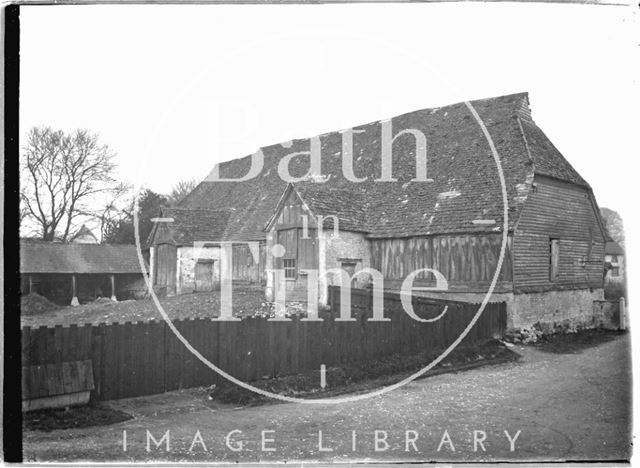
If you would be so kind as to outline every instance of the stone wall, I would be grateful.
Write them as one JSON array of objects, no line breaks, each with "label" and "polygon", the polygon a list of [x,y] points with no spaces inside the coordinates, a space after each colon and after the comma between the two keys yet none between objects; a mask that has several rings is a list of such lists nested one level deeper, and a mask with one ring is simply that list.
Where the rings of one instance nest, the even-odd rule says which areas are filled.
[{"label": "stone wall", "polygon": [[[579,328],[593,328],[608,323],[610,312],[594,310],[594,303],[603,300],[604,294],[602,289],[582,289],[576,290],[549,291],[538,293],[493,293],[488,302],[507,302],[507,330],[531,330],[535,328],[541,329],[546,333],[558,331],[572,331]],[[413,291],[416,295],[440,299],[447,299],[480,304],[484,299],[486,294],[453,292],[423,291]]]},{"label": "stone wall", "polygon": [[195,272],[196,264],[198,259],[210,259],[217,260],[214,265],[214,283],[218,281],[220,277],[220,249],[216,246],[197,248],[190,246],[185,246],[177,248],[177,269],[176,294],[192,293],[195,289]]},{"label": "stone wall", "polygon": [[578,328],[594,328],[593,311],[593,302],[604,298],[604,289],[579,289],[577,290],[559,290],[534,293],[515,294],[511,303],[507,303],[508,317],[507,329],[530,329],[537,324],[541,325],[545,332],[562,331],[572,331]]},{"label": "stone wall", "polygon": [[620,318],[621,309],[619,301],[614,301],[598,300],[593,302],[593,316],[594,326],[601,328],[613,330],[617,330],[621,328],[621,322]]}]

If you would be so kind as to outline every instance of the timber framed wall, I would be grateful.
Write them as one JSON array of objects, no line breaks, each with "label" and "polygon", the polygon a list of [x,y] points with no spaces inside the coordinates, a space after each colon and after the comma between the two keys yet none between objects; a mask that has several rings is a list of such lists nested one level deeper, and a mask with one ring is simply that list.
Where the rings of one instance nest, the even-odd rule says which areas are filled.
[{"label": "timber framed wall", "polygon": [[[456,292],[482,293],[487,291],[496,269],[502,242],[502,234],[497,234],[417,237],[394,239],[371,239],[371,259],[372,267],[382,272],[385,279],[385,287],[397,289],[410,273],[421,268],[431,268],[440,271],[449,282],[449,291]],[[512,268],[511,249],[512,239],[509,235],[507,248],[495,292],[512,292]],[[416,277],[415,286],[435,286],[435,280],[432,274],[422,273]]]}]

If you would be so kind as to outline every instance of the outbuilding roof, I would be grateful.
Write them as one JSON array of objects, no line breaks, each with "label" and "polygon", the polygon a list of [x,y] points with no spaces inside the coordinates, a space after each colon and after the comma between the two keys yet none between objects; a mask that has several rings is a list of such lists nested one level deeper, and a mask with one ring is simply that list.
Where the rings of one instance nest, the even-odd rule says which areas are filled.
[{"label": "outbuilding roof", "polygon": [[[393,182],[376,181],[381,175],[382,128],[384,121],[376,121],[353,129],[353,175],[366,180],[358,183],[348,180],[343,173],[343,132],[334,132],[320,135],[322,177],[292,183],[313,214],[338,215],[341,229],[363,231],[371,237],[401,237],[436,234],[500,231],[503,223],[503,202],[499,173],[486,137],[466,104],[459,103],[443,107],[418,110],[389,119],[395,135],[408,128],[421,131],[427,138],[427,176],[433,182],[416,182],[415,141],[413,135],[402,135],[394,140],[392,162]],[[536,173],[589,188],[588,184],[566,160],[532,120],[527,93],[471,101],[491,137],[499,156],[506,187],[510,229],[515,225]],[[183,208],[213,207],[230,211],[224,235],[225,240],[259,240],[265,237],[264,227],[274,212],[288,184],[278,175],[278,165],[283,158],[293,153],[309,151],[311,138],[261,148],[265,162],[259,174],[250,180],[231,182],[204,180],[179,204]],[[219,164],[219,177],[238,179],[249,173],[251,156]],[[293,177],[305,176],[309,168],[309,154],[301,154],[290,159],[289,169]]]},{"label": "outbuilding roof", "polygon": [[607,241],[605,245],[605,254],[608,255],[623,255],[625,254],[624,250],[617,242],[613,241]]},{"label": "outbuilding roof", "polygon": [[192,208],[188,209],[176,207],[163,207],[161,211],[161,220],[156,223],[149,236],[147,244],[168,243],[176,245],[189,245],[197,241],[219,241],[224,239],[225,229],[232,210],[213,210],[202,208]]},{"label": "outbuilding roof", "polygon": [[88,244],[53,242],[43,242],[20,240],[20,269],[21,273],[104,274],[141,274],[141,270],[135,245]]}]

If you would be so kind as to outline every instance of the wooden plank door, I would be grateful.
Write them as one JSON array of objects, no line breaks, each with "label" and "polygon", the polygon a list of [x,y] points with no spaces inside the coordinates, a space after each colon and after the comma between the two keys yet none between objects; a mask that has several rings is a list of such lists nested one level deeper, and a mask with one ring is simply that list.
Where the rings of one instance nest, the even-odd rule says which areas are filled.
[{"label": "wooden plank door", "polygon": [[213,291],[214,287],[214,261],[213,260],[209,261],[200,261],[196,263],[195,272],[195,290],[198,292],[209,291]]},{"label": "wooden plank door", "polygon": [[166,287],[166,293],[171,295],[176,293],[176,276],[177,250],[175,246],[170,244],[159,244],[156,249],[157,253],[156,263],[157,267],[156,273],[156,285],[160,287]]}]

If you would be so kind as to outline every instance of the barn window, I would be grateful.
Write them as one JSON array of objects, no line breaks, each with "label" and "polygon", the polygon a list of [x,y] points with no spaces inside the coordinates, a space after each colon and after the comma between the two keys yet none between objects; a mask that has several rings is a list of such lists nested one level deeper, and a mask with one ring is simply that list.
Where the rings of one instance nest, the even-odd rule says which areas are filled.
[{"label": "barn window", "polygon": [[283,259],[284,270],[285,274],[285,279],[295,279],[296,277],[296,260],[294,259]]},{"label": "barn window", "polygon": [[558,279],[559,271],[559,239],[550,239],[549,244],[549,263],[550,267],[549,272],[549,277],[552,282]]}]

